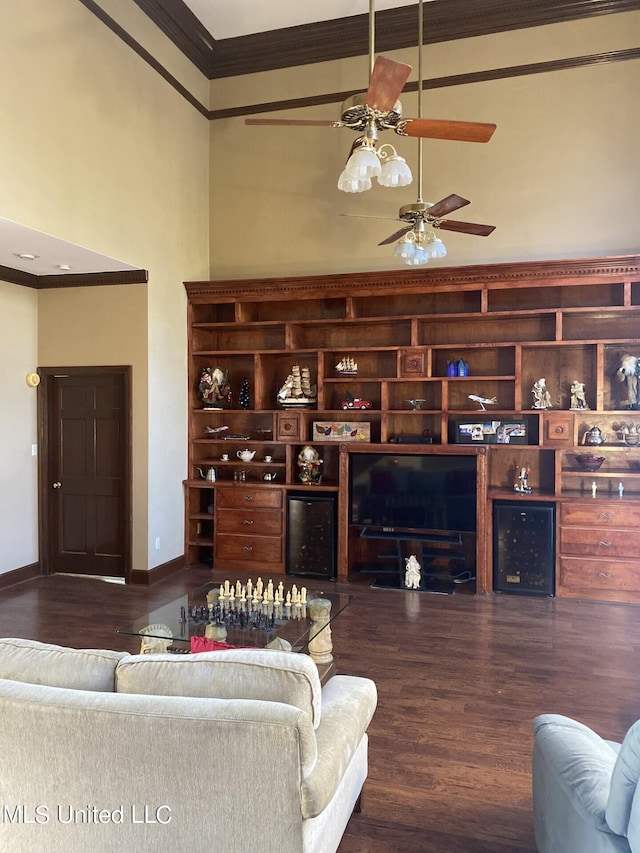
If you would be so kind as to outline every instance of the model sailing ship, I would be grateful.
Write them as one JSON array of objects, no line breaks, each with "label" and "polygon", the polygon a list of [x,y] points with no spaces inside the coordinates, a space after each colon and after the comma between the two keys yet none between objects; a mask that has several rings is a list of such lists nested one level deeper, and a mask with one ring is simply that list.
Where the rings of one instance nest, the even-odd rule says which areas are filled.
[{"label": "model sailing ship", "polygon": [[355,376],[358,372],[358,364],[351,356],[345,356],[335,365],[335,369],[340,375],[347,376]]},{"label": "model sailing ship", "polygon": [[314,407],[317,403],[317,386],[311,385],[309,368],[295,365],[292,368],[292,372],[287,378],[277,395],[278,402],[284,407]]}]

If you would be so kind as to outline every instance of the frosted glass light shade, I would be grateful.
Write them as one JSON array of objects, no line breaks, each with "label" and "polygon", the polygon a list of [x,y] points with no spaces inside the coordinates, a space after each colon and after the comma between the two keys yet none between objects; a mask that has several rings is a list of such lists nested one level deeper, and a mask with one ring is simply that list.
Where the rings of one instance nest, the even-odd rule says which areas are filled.
[{"label": "frosted glass light shade", "polygon": [[416,248],[414,242],[406,237],[405,237],[396,244],[393,252],[393,256],[405,259],[412,258],[415,254]]},{"label": "frosted glass light shade", "polygon": [[431,245],[432,258],[444,258],[447,254],[447,250],[443,242],[439,238],[435,237]]},{"label": "frosted glass light shade", "polygon": [[371,189],[372,184],[370,178],[366,177],[361,178],[352,176],[344,169],[340,176],[337,185],[339,190],[349,193],[357,193],[366,191]]},{"label": "frosted glass light shade", "polygon": [[406,264],[411,265],[424,265],[428,263],[428,258],[424,248],[421,246],[417,246],[414,255],[406,260]]},{"label": "frosted glass light shade", "polygon": [[378,177],[381,172],[381,166],[380,161],[374,149],[366,145],[362,145],[353,152],[346,163],[345,170],[351,177],[362,178],[367,178]]},{"label": "frosted glass light shade", "polygon": [[398,155],[387,158],[382,167],[380,174],[377,179],[379,184],[388,187],[397,187],[410,185],[413,179],[411,171],[404,158]]}]

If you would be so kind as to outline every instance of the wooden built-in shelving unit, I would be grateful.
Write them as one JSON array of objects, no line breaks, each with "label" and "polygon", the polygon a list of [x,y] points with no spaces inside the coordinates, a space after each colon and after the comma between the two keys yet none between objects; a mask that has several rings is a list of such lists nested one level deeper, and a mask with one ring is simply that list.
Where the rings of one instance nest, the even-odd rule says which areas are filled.
[{"label": "wooden built-in shelving unit", "polygon": [[[285,496],[301,488],[296,460],[303,444],[321,447],[324,466],[322,485],[305,488],[335,493],[338,501],[338,576],[344,580],[357,565],[357,536],[348,521],[348,454],[364,450],[362,443],[324,441],[312,432],[314,421],[368,422],[372,437],[366,448],[399,452],[392,440],[404,436],[430,436],[432,444],[402,444],[402,453],[475,453],[478,457],[478,520],[475,562],[477,592],[491,592],[491,546],[492,500],[514,495],[513,486],[520,465],[530,466],[531,500],[553,500],[558,505],[556,594],[640,603],[640,562],[638,549],[595,545],[595,553],[576,553],[582,530],[611,526],[610,503],[626,509],[614,522],[620,538],[635,536],[634,518],[640,517],[640,448],[626,446],[619,433],[621,423],[640,423],[640,411],[627,408],[625,386],[615,378],[623,354],[640,354],[640,257],[623,257],[343,275],[187,283],[189,336],[189,474],[186,483],[186,552],[191,563],[209,559],[222,568],[246,568],[253,560],[265,573],[285,571]],[[248,378],[251,396],[249,409],[204,410],[198,396],[198,377],[207,365],[227,370],[236,400],[242,378]],[[526,444],[458,443],[458,423],[489,420],[526,424]],[[276,394],[294,364],[308,367],[318,390],[317,408],[293,410],[278,407]],[[575,467],[586,431],[597,424],[608,436],[599,451],[607,460],[593,475]],[[532,384],[544,376],[554,405],[543,411],[533,408]],[[584,383],[589,410],[570,411],[570,386],[575,379]],[[338,376],[334,366],[346,354],[358,361],[358,376]],[[342,401],[349,395],[370,401],[371,409],[342,411]],[[463,358],[470,368],[468,377],[448,376],[448,363]],[[205,430],[222,426],[247,439],[229,440]],[[239,463],[235,451],[246,448],[258,451],[250,464]],[[197,468],[216,467],[216,484],[201,480]],[[498,400],[482,412],[468,394]],[[589,557],[589,571],[582,572],[575,559]],[[238,468],[245,469],[245,482],[233,481]],[[262,479],[268,471],[276,476],[268,483]],[[424,400],[414,411],[410,399]],[[592,498],[592,482],[597,482],[597,498]]]}]

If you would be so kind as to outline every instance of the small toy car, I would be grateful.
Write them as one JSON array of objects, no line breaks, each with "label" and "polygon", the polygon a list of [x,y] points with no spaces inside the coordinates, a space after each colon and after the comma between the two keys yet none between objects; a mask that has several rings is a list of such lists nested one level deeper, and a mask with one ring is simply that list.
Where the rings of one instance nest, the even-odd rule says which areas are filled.
[{"label": "small toy car", "polygon": [[362,410],[371,408],[372,404],[367,400],[359,398],[352,398],[354,399],[344,400],[341,405],[343,410],[352,409],[362,409]]}]

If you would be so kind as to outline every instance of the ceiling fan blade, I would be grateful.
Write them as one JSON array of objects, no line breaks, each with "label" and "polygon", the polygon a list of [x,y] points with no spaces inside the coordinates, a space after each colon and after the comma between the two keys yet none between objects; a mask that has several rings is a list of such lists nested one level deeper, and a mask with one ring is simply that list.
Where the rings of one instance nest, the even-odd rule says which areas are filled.
[{"label": "ceiling fan blade", "polygon": [[377,56],[363,104],[384,113],[391,111],[399,97],[408,79],[411,70],[411,66],[387,58],[383,56]]},{"label": "ceiling fan blade", "polygon": [[428,217],[434,217],[438,218],[446,215],[471,203],[469,200],[463,198],[456,194],[452,194],[428,207],[427,212]]},{"label": "ceiling fan blade", "polygon": [[397,241],[409,231],[413,228],[413,223],[412,223],[405,226],[384,240],[377,244],[380,246],[386,245]]},{"label": "ceiling fan blade", "polygon": [[296,126],[326,126],[333,127],[342,126],[341,122],[326,120],[309,120],[287,119],[255,119],[249,118],[244,120],[245,125]]},{"label": "ceiling fan blade", "polygon": [[443,220],[438,227],[444,230],[469,234],[479,236],[488,236],[494,231],[496,226],[473,223],[451,220]]},{"label": "ceiling fan blade", "polygon": [[483,143],[490,140],[496,128],[495,124],[419,118],[417,119],[405,119],[398,124],[396,132],[411,137],[417,137]]}]

